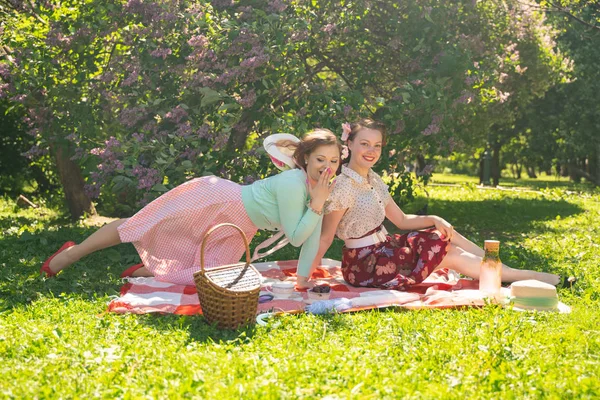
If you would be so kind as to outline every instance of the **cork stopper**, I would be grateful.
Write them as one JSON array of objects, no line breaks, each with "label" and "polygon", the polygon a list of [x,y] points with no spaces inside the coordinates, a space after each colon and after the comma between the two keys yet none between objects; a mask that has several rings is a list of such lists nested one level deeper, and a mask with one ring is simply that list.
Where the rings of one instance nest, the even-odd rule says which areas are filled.
[{"label": "cork stopper", "polygon": [[492,252],[499,252],[500,241],[496,240],[485,240],[484,245],[484,250]]}]

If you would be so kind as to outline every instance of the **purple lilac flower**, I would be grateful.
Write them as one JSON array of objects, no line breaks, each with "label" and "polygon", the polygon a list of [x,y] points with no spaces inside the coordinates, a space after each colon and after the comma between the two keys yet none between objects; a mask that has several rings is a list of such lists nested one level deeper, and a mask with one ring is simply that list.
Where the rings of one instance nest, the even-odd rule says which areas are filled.
[{"label": "purple lilac flower", "polygon": [[454,150],[458,144],[457,140],[453,137],[450,137],[448,140],[448,145],[449,149],[451,152],[454,151]]},{"label": "purple lilac flower", "polygon": [[439,125],[443,118],[439,115],[435,115],[432,120],[432,122],[426,129],[421,132],[424,136],[428,136],[430,135],[439,133],[440,129]]},{"label": "purple lilac flower", "polygon": [[70,158],[73,162],[74,161],[82,159],[85,154],[84,148],[78,147],[74,149],[74,155]]},{"label": "purple lilac flower", "polygon": [[8,65],[5,63],[0,63],[0,77],[6,79],[8,78],[10,74],[10,70]]},{"label": "purple lilac flower", "polygon": [[175,133],[178,136],[184,138],[191,136],[192,132],[190,121],[185,121],[187,122],[178,125],[178,128]]},{"label": "purple lilac flower", "polygon": [[221,10],[232,6],[233,4],[233,0],[214,0],[210,3],[217,9],[219,9]]},{"label": "purple lilac flower", "polygon": [[291,37],[292,41],[301,41],[305,40],[309,37],[309,33],[308,30],[305,29],[303,30],[292,33]]},{"label": "purple lilac flower", "polygon": [[472,92],[468,91],[463,91],[460,97],[453,102],[453,105],[464,104],[468,104],[472,102],[474,100],[475,96]]},{"label": "purple lilac flower", "polygon": [[32,136],[35,137],[39,136],[40,132],[41,132],[39,128],[34,128],[29,130],[28,129],[27,133]]},{"label": "purple lilac flower", "polygon": [[0,98],[8,97],[7,96],[8,94],[11,90],[11,85],[8,83],[3,83],[5,84],[0,84]]},{"label": "purple lilac flower", "polygon": [[268,3],[268,10],[275,13],[281,13],[289,6],[280,0],[270,0]]},{"label": "purple lilac flower", "polygon": [[188,115],[187,111],[180,106],[179,105],[173,109],[166,114],[165,117],[167,119],[174,120],[172,121],[179,122],[188,116]]},{"label": "purple lilac flower", "polygon": [[241,67],[248,68],[257,68],[263,65],[268,62],[269,58],[267,55],[263,54],[261,55],[254,56],[242,61],[240,64]]},{"label": "purple lilac flower", "polygon": [[119,147],[121,143],[115,137],[111,136],[106,142],[105,140],[106,148],[109,149],[116,147]]},{"label": "purple lilac flower", "polygon": [[465,83],[470,86],[472,86],[477,80],[478,79],[477,76],[473,75],[472,75],[465,77]]},{"label": "purple lilac flower", "polygon": [[95,183],[88,183],[84,185],[84,191],[88,198],[93,199],[98,198],[100,194],[101,184]]},{"label": "purple lilac flower", "polygon": [[208,44],[208,39],[203,35],[194,35],[196,36],[192,36],[188,41],[188,44],[193,47],[205,48]]},{"label": "purple lilac flower", "polygon": [[227,84],[234,80],[236,77],[240,75],[240,71],[236,69],[231,69],[226,71],[215,79],[216,82],[222,83],[226,85]]},{"label": "purple lilac flower", "polygon": [[442,57],[444,57],[446,53],[443,51],[441,51],[441,52],[434,56],[433,60],[432,61],[433,64],[436,65],[440,63]]},{"label": "purple lilac flower", "polygon": [[120,112],[119,119],[122,124],[127,127],[130,128],[137,124],[140,121],[146,117],[146,111],[141,107],[129,107],[124,109]]},{"label": "purple lilac flower", "polygon": [[130,74],[121,84],[122,86],[126,87],[130,86],[138,80],[139,75],[139,71],[136,67]]},{"label": "purple lilac flower", "polygon": [[257,99],[257,98],[256,94],[254,90],[250,90],[250,91],[245,93],[244,97],[238,100],[238,103],[244,108],[248,108],[252,107],[255,103]]},{"label": "purple lilac flower", "polygon": [[167,58],[167,56],[172,54],[172,50],[168,48],[160,48],[156,49],[150,53],[153,56],[158,58],[162,58],[163,60]]},{"label": "purple lilac flower", "polygon": [[229,139],[229,135],[226,133],[221,133],[216,137],[215,142],[213,147],[215,150],[219,150],[223,148],[227,145]]},{"label": "purple lilac flower", "polygon": [[402,120],[398,120],[396,123],[395,130],[394,128],[393,134],[398,134],[404,131],[405,127],[405,122]]},{"label": "purple lilac flower", "polygon": [[23,156],[31,160],[38,157],[48,154],[48,150],[47,148],[43,148],[38,145],[33,145],[27,152],[20,154]]},{"label": "purple lilac flower", "polygon": [[321,28],[321,32],[322,31],[330,35],[331,35],[336,27],[336,24],[328,24]]},{"label": "purple lilac flower", "polygon": [[140,166],[135,166],[131,171],[134,177],[138,178],[138,189],[151,189],[155,185],[161,181],[162,179],[158,170],[152,168],[148,168]]},{"label": "purple lilac flower", "polygon": [[388,44],[388,48],[389,47],[393,50],[398,50],[402,46],[402,42],[400,38],[401,37],[393,37]]},{"label": "purple lilac flower", "polygon": [[203,124],[197,131],[197,134],[199,138],[203,138],[205,139],[209,137],[210,135],[210,128],[207,124]]}]

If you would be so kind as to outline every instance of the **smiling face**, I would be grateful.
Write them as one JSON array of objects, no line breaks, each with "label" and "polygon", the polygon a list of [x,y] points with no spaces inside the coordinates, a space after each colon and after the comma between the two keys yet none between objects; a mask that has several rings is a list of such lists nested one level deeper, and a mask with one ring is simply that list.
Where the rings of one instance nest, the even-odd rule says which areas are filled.
[{"label": "smiling face", "polygon": [[309,178],[314,181],[318,181],[320,176],[327,168],[331,168],[331,176],[336,173],[340,162],[340,153],[337,145],[323,145],[315,148],[309,155],[305,157],[306,163],[306,171]]},{"label": "smiling face", "polygon": [[373,166],[378,161],[381,156],[383,144],[383,134],[378,130],[367,128],[362,128],[356,134],[352,140],[348,142],[348,147],[351,152],[351,157],[350,162],[360,168],[367,170]]}]

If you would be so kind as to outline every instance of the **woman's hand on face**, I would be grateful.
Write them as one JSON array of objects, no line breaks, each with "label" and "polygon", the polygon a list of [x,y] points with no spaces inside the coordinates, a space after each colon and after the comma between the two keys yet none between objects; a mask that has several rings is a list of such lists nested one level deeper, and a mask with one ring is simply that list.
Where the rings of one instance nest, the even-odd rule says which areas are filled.
[{"label": "woman's hand on face", "polygon": [[331,169],[327,168],[326,170],[322,172],[319,179],[316,184],[312,188],[309,184],[308,190],[310,195],[311,201],[311,207],[320,212],[322,209],[334,186],[334,182],[330,184],[330,180],[332,173]]},{"label": "woman's hand on face", "polygon": [[440,232],[442,236],[441,239],[445,241],[451,241],[452,238],[454,234],[454,229],[452,225],[442,218],[440,217],[435,217],[434,220],[434,224],[436,229]]}]

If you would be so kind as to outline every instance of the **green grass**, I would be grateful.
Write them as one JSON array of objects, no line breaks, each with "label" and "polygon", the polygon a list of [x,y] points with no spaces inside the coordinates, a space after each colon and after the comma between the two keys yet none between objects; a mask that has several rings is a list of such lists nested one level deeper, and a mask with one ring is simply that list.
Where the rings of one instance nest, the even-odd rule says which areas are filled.
[{"label": "green grass", "polygon": [[[0,202],[0,398],[261,398],[461,398],[597,398],[600,394],[600,244],[600,192],[563,183],[539,193],[480,190],[468,185],[430,188],[429,212],[447,218],[460,231],[479,244],[489,237],[502,240],[501,258],[510,265],[577,276],[579,280],[573,289],[560,289],[560,298],[574,309],[571,314],[520,313],[491,306],[484,309],[423,311],[415,312],[387,310],[319,317],[307,315],[280,317],[265,327],[258,326],[237,331],[221,331],[205,323],[202,317],[105,314],[106,304],[120,289],[119,273],[138,259],[130,244],[89,256],[52,280],[38,277],[39,264],[66,240],[80,240],[95,230],[80,223],[70,223],[57,210],[19,210],[6,198]],[[295,258],[298,250],[289,247],[279,252],[278,258]],[[340,242],[335,243],[327,256],[339,259]],[[535,190],[546,187],[539,183],[519,182],[524,187]],[[448,177],[461,184],[463,178]]]}]

